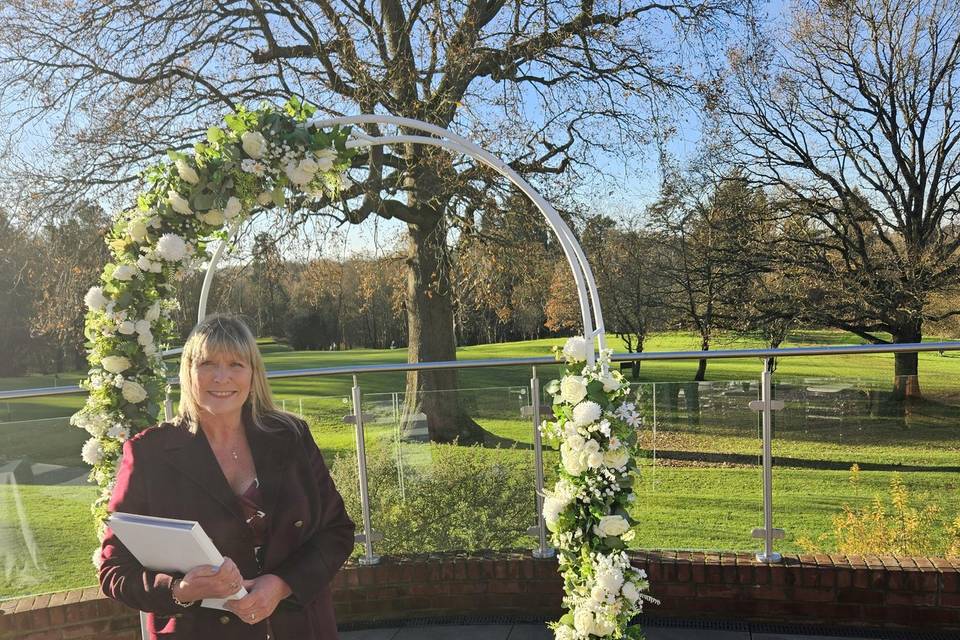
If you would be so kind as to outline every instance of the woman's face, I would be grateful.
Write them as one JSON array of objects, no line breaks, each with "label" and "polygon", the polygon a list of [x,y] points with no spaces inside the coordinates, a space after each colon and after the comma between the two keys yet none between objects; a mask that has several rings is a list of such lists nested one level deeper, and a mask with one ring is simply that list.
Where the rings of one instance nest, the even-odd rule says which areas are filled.
[{"label": "woman's face", "polygon": [[252,370],[248,362],[239,355],[225,352],[206,353],[193,364],[194,380],[194,391],[197,402],[202,411],[215,416],[229,418],[235,416],[239,419],[244,404],[250,394],[252,375]]}]

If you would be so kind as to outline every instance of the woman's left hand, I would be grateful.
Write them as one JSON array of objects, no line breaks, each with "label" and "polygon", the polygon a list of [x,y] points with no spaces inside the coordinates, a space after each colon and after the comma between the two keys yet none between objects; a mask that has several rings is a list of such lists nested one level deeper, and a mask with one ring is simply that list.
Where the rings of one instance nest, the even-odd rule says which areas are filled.
[{"label": "woman's left hand", "polygon": [[225,607],[234,613],[246,623],[252,625],[261,622],[272,614],[279,602],[291,594],[291,589],[284,580],[273,574],[266,574],[251,580],[244,580],[243,585],[249,593],[241,599],[227,601]]}]

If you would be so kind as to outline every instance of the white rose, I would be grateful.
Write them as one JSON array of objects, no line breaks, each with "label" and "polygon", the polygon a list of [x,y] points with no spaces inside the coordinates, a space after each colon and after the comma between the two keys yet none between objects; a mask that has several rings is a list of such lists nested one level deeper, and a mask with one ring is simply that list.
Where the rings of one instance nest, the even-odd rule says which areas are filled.
[{"label": "white rose", "polygon": [[101,361],[102,368],[111,373],[118,374],[132,366],[130,362],[125,356],[106,356]]},{"label": "white rose", "polygon": [[561,513],[568,505],[560,499],[555,496],[548,495],[544,500],[543,507],[543,517],[548,528],[553,531]]},{"label": "white rose", "polygon": [[272,203],[272,193],[267,191],[259,193],[257,197],[257,202],[261,205],[266,206]]},{"label": "white rose", "polygon": [[630,458],[629,453],[626,449],[621,447],[613,450],[606,451],[603,455],[603,462],[604,466],[615,469],[623,468],[628,462]]},{"label": "white rose", "polygon": [[174,190],[168,190],[168,202],[175,211],[184,215],[193,215],[193,211],[191,209],[188,201],[180,194]]},{"label": "white rose", "polygon": [[151,356],[157,353],[157,349],[155,345],[151,343],[143,346],[143,351],[146,356]]},{"label": "white rose", "polygon": [[620,536],[626,533],[629,529],[629,523],[622,517],[618,515],[602,516],[596,528],[596,532],[602,537],[613,536]]},{"label": "white rose", "polygon": [[609,393],[616,390],[620,388],[621,382],[614,376],[613,372],[608,372],[606,375],[599,378],[603,385],[604,391]]},{"label": "white rose", "polygon": [[138,343],[142,346],[146,346],[152,344],[154,339],[153,335],[151,331],[147,330],[146,332],[139,333],[138,338]]},{"label": "white rose", "polygon": [[206,213],[198,216],[203,222],[211,226],[219,227],[223,225],[225,219],[224,215],[220,210],[212,209]]},{"label": "white rose", "polygon": [[633,604],[636,603],[640,596],[639,590],[636,587],[632,582],[627,581],[623,584],[622,589],[622,595],[629,601]]},{"label": "white rose", "polygon": [[288,163],[285,168],[285,173],[290,180],[292,184],[301,187],[305,186],[313,179],[313,175],[301,170],[296,164]]},{"label": "white rose", "polygon": [[156,251],[161,258],[169,262],[176,262],[182,260],[185,256],[187,252],[186,244],[182,238],[176,234],[166,233],[158,241]]},{"label": "white rose", "polygon": [[98,286],[93,286],[87,292],[84,299],[86,305],[90,310],[97,311],[101,311],[105,309],[108,303],[108,300],[104,294],[102,288]]},{"label": "white rose", "polygon": [[127,228],[127,232],[135,242],[142,243],[148,239],[148,232],[147,221],[141,218],[130,222]]},{"label": "white rose", "polygon": [[576,633],[574,629],[568,626],[560,626],[555,629],[555,635],[554,640],[576,640]]},{"label": "white rose", "polygon": [[560,447],[561,456],[561,460],[565,470],[572,476],[578,476],[586,470],[586,463],[579,451],[573,451],[565,442]]},{"label": "white rose", "polygon": [[334,162],[337,158],[337,154],[334,150],[328,149],[324,149],[314,153],[316,160],[316,164],[319,170],[324,172],[332,170]]},{"label": "white rose", "polygon": [[242,208],[240,200],[237,197],[233,196],[229,198],[223,212],[223,217],[227,219],[231,219],[235,217],[240,213]]},{"label": "white rose", "polygon": [[134,325],[135,330],[138,334],[149,333],[151,330],[151,326],[150,321],[143,319],[135,322]]},{"label": "white rose", "polygon": [[176,160],[175,164],[179,175],[182,179],[191,184],[195,184],[199,183],[200,179],[197,173],[184,158]]},{"label": "white rose", "polygon": [[299,162],[298,167],[299,170],[310,174],[315,174],[319,168],[318,163],[309,157],[305,157]]},{"label": "white rose", "polygon": [[578,633],[585,637],[594,631],[594,618],[592,613],[585,609],[578,609],[574,615],[574,627]]},{"label": "white rose", "polygon": [[587,466],[592,469],[596,469],[603,465],[603,456],[598,452],[592,452],[587,454]]},{"label": "white rose", "polygon": [[603,588],[596,584],[591,590],[591,599],[597,606],[605,602],[607,598],[607,592]]},{"label": "white rose", "polygon": [[593,634],[597,636],[604,637],[612,634],[615,628],[615,625],[613,621],[604,616],[598,616],[595,621],[593,630]]},{"label": "white rose", "polygon": [[579,404],[573,409],[573,421],[576,426],[585,426],[596,422],[601,416],[602,410],[599,404],[591,401],[587,401]]},{"label": "white rose", "polygon": [[145,314],[145,320],[151,323],[159,319],[161,310],[159,301],[156,301]]},{"label": "white rose", "polygon": [[132,335],[135,331],[135,324],[131,321],[127,320],[122,322],[121,322],[117,329],[119,333],[126,335]]},{"label": "white rose", "polygon": [[117,266],[113,272],[113,278],[122,281],[129,281],[138,273],[138,269],[134,265],[122,264]]},{"label": "white rose", "polygon": [[568,360],[575,361],[586,361],[588,352],[590,345],[582,336],[576,336],[568,339],[563,348],[563,354]]},{"label": "white rose", "polygon": [[103,453],[98,438],[92,437],[86,441],[82,449],[81,456],[84,462],[92,466],[97,465],[103,459]]},{"label": "white rose", "polygon": [[247,131],[241,135],[241,142],[244,152],[252,158],[258,159],[263,156],[266,146],[266,140],[263,135],[258,132]]},{"label": "white rose", "polygon": [[566,376],[561,380],[560,391],[560,396],[562,401],[575,405],[585,398],[587,394],[587,387],[585,378],[581,376]]},{"label": "white rose", "polygon": [[147,393],[144,387],[137,382],[126,380],[123,384],[121,392],[124,399],[131,403],[139,403],[145,400],[147,396]]}]

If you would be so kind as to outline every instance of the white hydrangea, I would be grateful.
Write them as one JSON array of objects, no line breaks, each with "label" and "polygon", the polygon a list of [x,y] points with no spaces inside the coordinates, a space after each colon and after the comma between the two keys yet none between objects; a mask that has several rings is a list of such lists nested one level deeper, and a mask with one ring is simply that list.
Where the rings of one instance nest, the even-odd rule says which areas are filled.
[{"label": "white hydrangea", "polygon": [[129,430],[121,424],[117,423],[112,426],[107,430],[106,435],[113,439],[124,441],[129,437]]},{"label": "white hydrangea", "polygon": [[157,244],[156,253],[163,259],[168,262],[177,262],[183,259],[187,254],[187,248],[184,239],[175,234],[167,233],[160,238]]},{"label": "white hydrangea", "polygon": [[94,466],[98,464],[102,461],[104,455],[101,447],[99,439],[95,437],[90,437],[83,446],[81,454],[83,461],[89,465]]},{"label": "white hydrangea", "polygon": [[623,584],[622,591],[622,595],[632,604],[636,604],[640,597],[640,593],[636,586],[631,581],[627,581]]},{"label": "white hydrangea", "polygon": [[576,633],[574,629],[570,627],[565,625],[560,625],[555,630],[555,640],[577,640]]},{"label": "white hydrangea", "polygon": [[91,310],[96,311],[100,311],[104,310],[109,302],[105,295],[102,288],[98,286],[93,286],[87,292],[84,299],[86,306]]}]

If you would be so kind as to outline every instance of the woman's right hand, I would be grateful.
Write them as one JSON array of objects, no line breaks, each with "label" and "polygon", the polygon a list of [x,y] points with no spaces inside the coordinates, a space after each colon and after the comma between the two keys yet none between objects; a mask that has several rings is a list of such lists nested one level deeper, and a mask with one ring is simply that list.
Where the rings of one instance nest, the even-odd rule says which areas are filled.
[{"label": "woman's right hand", "polygon": [[209,598],[225,598],[232,595],[238,591],[242,585],[243,578],[234,562],[230,558],[226,558],[219,568],[209,565],[203,565],[193,568],[175,585],[173,594],[176,599],[182,602],[189,602]]}]

